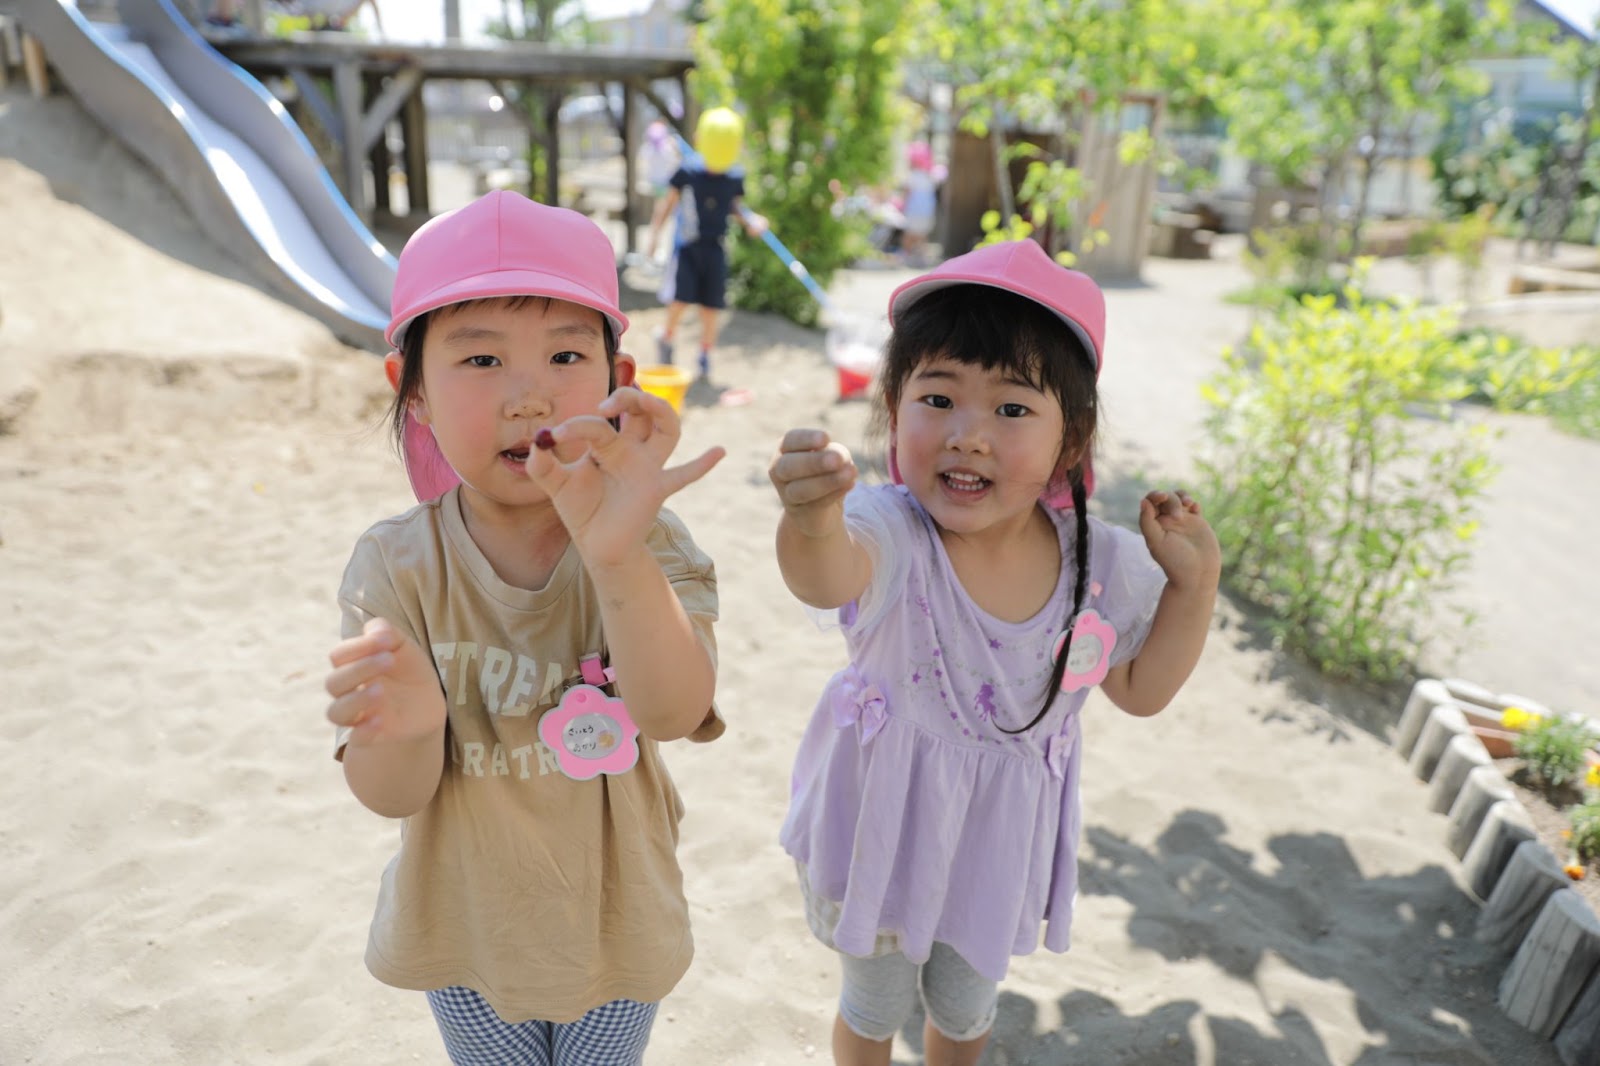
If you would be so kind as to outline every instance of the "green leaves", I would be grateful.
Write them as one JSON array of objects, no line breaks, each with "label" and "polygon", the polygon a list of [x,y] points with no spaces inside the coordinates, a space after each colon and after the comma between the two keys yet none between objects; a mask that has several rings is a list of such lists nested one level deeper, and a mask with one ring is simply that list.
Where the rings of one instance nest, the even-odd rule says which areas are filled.
[{"label": "green leaves", "polygon": [[1354,283],[1339,295],[1305,296],[1284,315],[1258,325],[1242,350],[1224,353],[1224,366],[1201,389],[1210,408],[1211,446],[1201,465],[1231,585],[1274,611],[1278,638],[1331,674],[1389,679],[1401,674],[1420,648],[1427,621],[1468,557],[1466,549],[1477,526],[1475,509],[1492,473],[1483,434],[1456,421],[1418,418],[1418,405],[1467,392],[1452,313],[1369,300]]},{"label": "green leaves", "polygon": [[[829,179],[837,179],[847,189],[878,181],[887,169],[890,134],[894,125],[889,103],[903,53],[905,8],[892,4],[840,4],[825,0],[710,0],[697,46],[696,91],[708,105],[726,104],[744,113],[747,199],[822,286],[859,251],[865,225],[833,217]],[[816,321],[818,309],[809,293],[762,243],[737,239],[731,248],[730,289],[739,307],[777,312],[806,325]]]}]

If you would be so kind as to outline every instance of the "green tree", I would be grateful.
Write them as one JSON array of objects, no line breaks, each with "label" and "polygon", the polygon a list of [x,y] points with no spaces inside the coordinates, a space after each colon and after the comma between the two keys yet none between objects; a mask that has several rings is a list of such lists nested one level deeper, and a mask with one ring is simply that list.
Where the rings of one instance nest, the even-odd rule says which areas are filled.
[{"label": "green tree", "polygon": [[[1219,0],[1208,0],[1206,17],[1227,28],[1233,49],[1227,87],[1219,97],[1232,140],[1244,156],[1273,171],[1284,184],[1310,183],[1319,188],[1319,272],[1325,273],[1337,250],[1357,251],[1369,206],[1373,178],[1384,159],[1409,148],[1420,124],[1430,117],[1443,118],[1455,100],[1483,90],[1483,77],[1467,61],[1492,53],[1510,34],[1512,0]],[[1340,224],[1337,200],[1352,171],[1360,184],[1346,223]]]},{"label": "green tree", "polygon": [[[745,117],[746,200],[767,218],[772,230],[825,288],[835,271],[851,259],[850,224],[833,216],[829,179],[838,179],[846,188],[880,179],[886,169],[891,128],[891,90],[895,87],[901,52],[903,8],[891,3],[842,4],[826,0],[707,0],[696,44],[697,68],[692,77],[701,104],[734,106]],[[730,287],[739,307],[777,312],[803,324],[815,323],[819,312],[813,299],[771,251],[757,242],[741,240],[734,243],[730,259]]]},{"label": "green tree", "polygon": [[[1011,239],[1048,223],[1050,251],[1065,259],[1105,238],[1091,222],[1098,191],[1083,168],[1081,134],[1095,117],[1112,124],[1127,92],[1159,92],[1184,114],[1205,115],[1217,91],[1214,56],[1221,40],[1205,23],[1183,17],[1183,0],[1128,0],[1114,5],[1095,0],[1020,0],[1007,6],[987,0],[920,0],[916,22],[927,28],[917,35],[917,59],[941,80],[957,87],[955,98],[961,127],[992,142],[999,206],[984,221],[992,239]],[[1157,147],[1148,130],[1121,132],[1117,150],[1124,163],[1144,158]],[[1007,126],[1043,132],[1042,141],[1006,148],[1002,132]],[[1020,188],[1013,190],[1007,162],[1018,157],[1030,159]]]}]

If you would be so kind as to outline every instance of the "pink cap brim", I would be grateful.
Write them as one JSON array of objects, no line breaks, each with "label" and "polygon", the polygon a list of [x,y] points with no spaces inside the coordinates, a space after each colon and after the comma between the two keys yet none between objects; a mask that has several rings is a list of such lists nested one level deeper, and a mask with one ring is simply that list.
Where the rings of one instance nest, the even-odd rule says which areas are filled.
[{"label": "pink cap brim", "polygon": [[405,331],[416,318],[428,312],[453,304],[474,300],[504,297],[535,296],[559,299],[596,310],[606,319],[617,343],[628,327],[627,317],[600,294],[567,278],[542,272],[523,270],[506,270],[482,274],[438,289],[417,300],[397,314],[386,332],[386,340],[397,349],[402,345]]}]

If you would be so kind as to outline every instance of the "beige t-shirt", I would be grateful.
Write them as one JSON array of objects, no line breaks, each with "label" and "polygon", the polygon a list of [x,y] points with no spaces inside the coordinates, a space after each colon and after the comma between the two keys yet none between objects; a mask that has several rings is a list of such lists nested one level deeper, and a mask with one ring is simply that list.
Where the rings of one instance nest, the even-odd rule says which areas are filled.
[{"label": "beige t-shirt", "polygon": [[[538,721],[580,677],[580,658],[601,651],[600,604],[575,549],[569,547],[543,591],[528,591],[503,583],[466,532],[456,490],[370,529],[357,543],[339,591],[345,636],[358,634],[367,619],[380,615],[433,651],[446,697],[448,762],[437,792],[426,808],[402,822],[402,846],[383,874],[365,961],[374,976],[390,985],[419,991],[464,984],[482,994],[504,1021],[570,1021],[615,998],[657,1002],[677,984],[692,958],[692,938],[675,851],[683,805],[652,740],[639,736],[639,762],[626,773],[578,781],[565,776],[537,733]],[[715,658],[716,583],[713,566],[676,517],[663,509],[647,540],[701,639]],[[713,739],[722,729],[711,710],[694,739]]]}]

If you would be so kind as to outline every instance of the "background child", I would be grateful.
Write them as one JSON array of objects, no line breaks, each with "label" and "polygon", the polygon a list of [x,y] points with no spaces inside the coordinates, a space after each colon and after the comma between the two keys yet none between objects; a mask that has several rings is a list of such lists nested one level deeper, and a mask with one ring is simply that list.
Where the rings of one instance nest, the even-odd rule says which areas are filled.
[{"label": "background child", "polygon": [[662,223],[676,210],[675,242],[672,292],[663,329],[657,334],[658,358],[663,363],[672,363],[674,335],[688,305],[700,307],[701,349],[698,364],[699,375],[707,378],[718,329],[718,312],[726,306],[727,259],[724,241],[729,215],[738,216],[749,235],[759,237],[766,229],[766,220],[758,214],[743,211],[744,171],[735,165],[742,146],[743,124],[738,115],[728,108],[712,108],[703,113],[696,127],[695,151],[699,160],[687,160],[672,177],[663,208],[655,212],[646,253],[654,260]]},{"label": "background child", "polygon": [[1146,717],[1162,710],[1187,678],[1204,645],[1221,566],[1218,545],[1197,504],[1182,493],[1152,492],[1140,502],[1140,536],[1086,515],[1104,323],[1104,296],[1087,276],[1056,266],[1035,242],[984,246],[900,287],[894,292],[879,394],[895,484],[853,490],[857,472],[847,450],[814,428],[789,431],[769,471],[784,506],[777,542],[781,571],[794,595],[816,608],[838,608],[851,664],[829,681],[798,751],[782,843],[799,865],[809,925],[842,955],[843,983],[833,1045],[837,1063],[889,1063],[892,1036],[910,1017],[920,981],[928,1064],[974,1063],[986,1042],[1009,957],[1034,951],[1044,922],[1046,947],[1066,951],[1076,884],[1081,705],[1095,683],[1124,711]]},{"label": "background child", "polygon": [[906,154],[908,170],[903,193],[904,228],[902,245],[908,264],[921,267],[926,252],[928,240],[935,228],[937,212],[937,191],[942,178],[941,168],[935,168],[931,149],[927,142],[917,141],[908,145]]},{"label": "background child", "polygon": [[375,977],[394,986],[425,991],[455,1063],[635,1063],[643,1052],[657,1005],[690,965],[692,943],[675,848],[682,803],[657,752],[659,740],[714,738],[722,726],[714,711],[716,584],[712,564],[661,502],[714,467],[721,449],[666,470],[680,427],[669,404],[630,388],[635,362],[616,348],[627,322],[620,311],[613,249],[601,231],[581,215],[498,191],[422,227],[399,258],[385,367],[396,394],[391,414],[421,506],[371,527],[357,543],[340,588],[344,630],[326,683],[347,783],[360,801],[378,814],[405,819],[399,853],[384,873],[365,960]]}]

